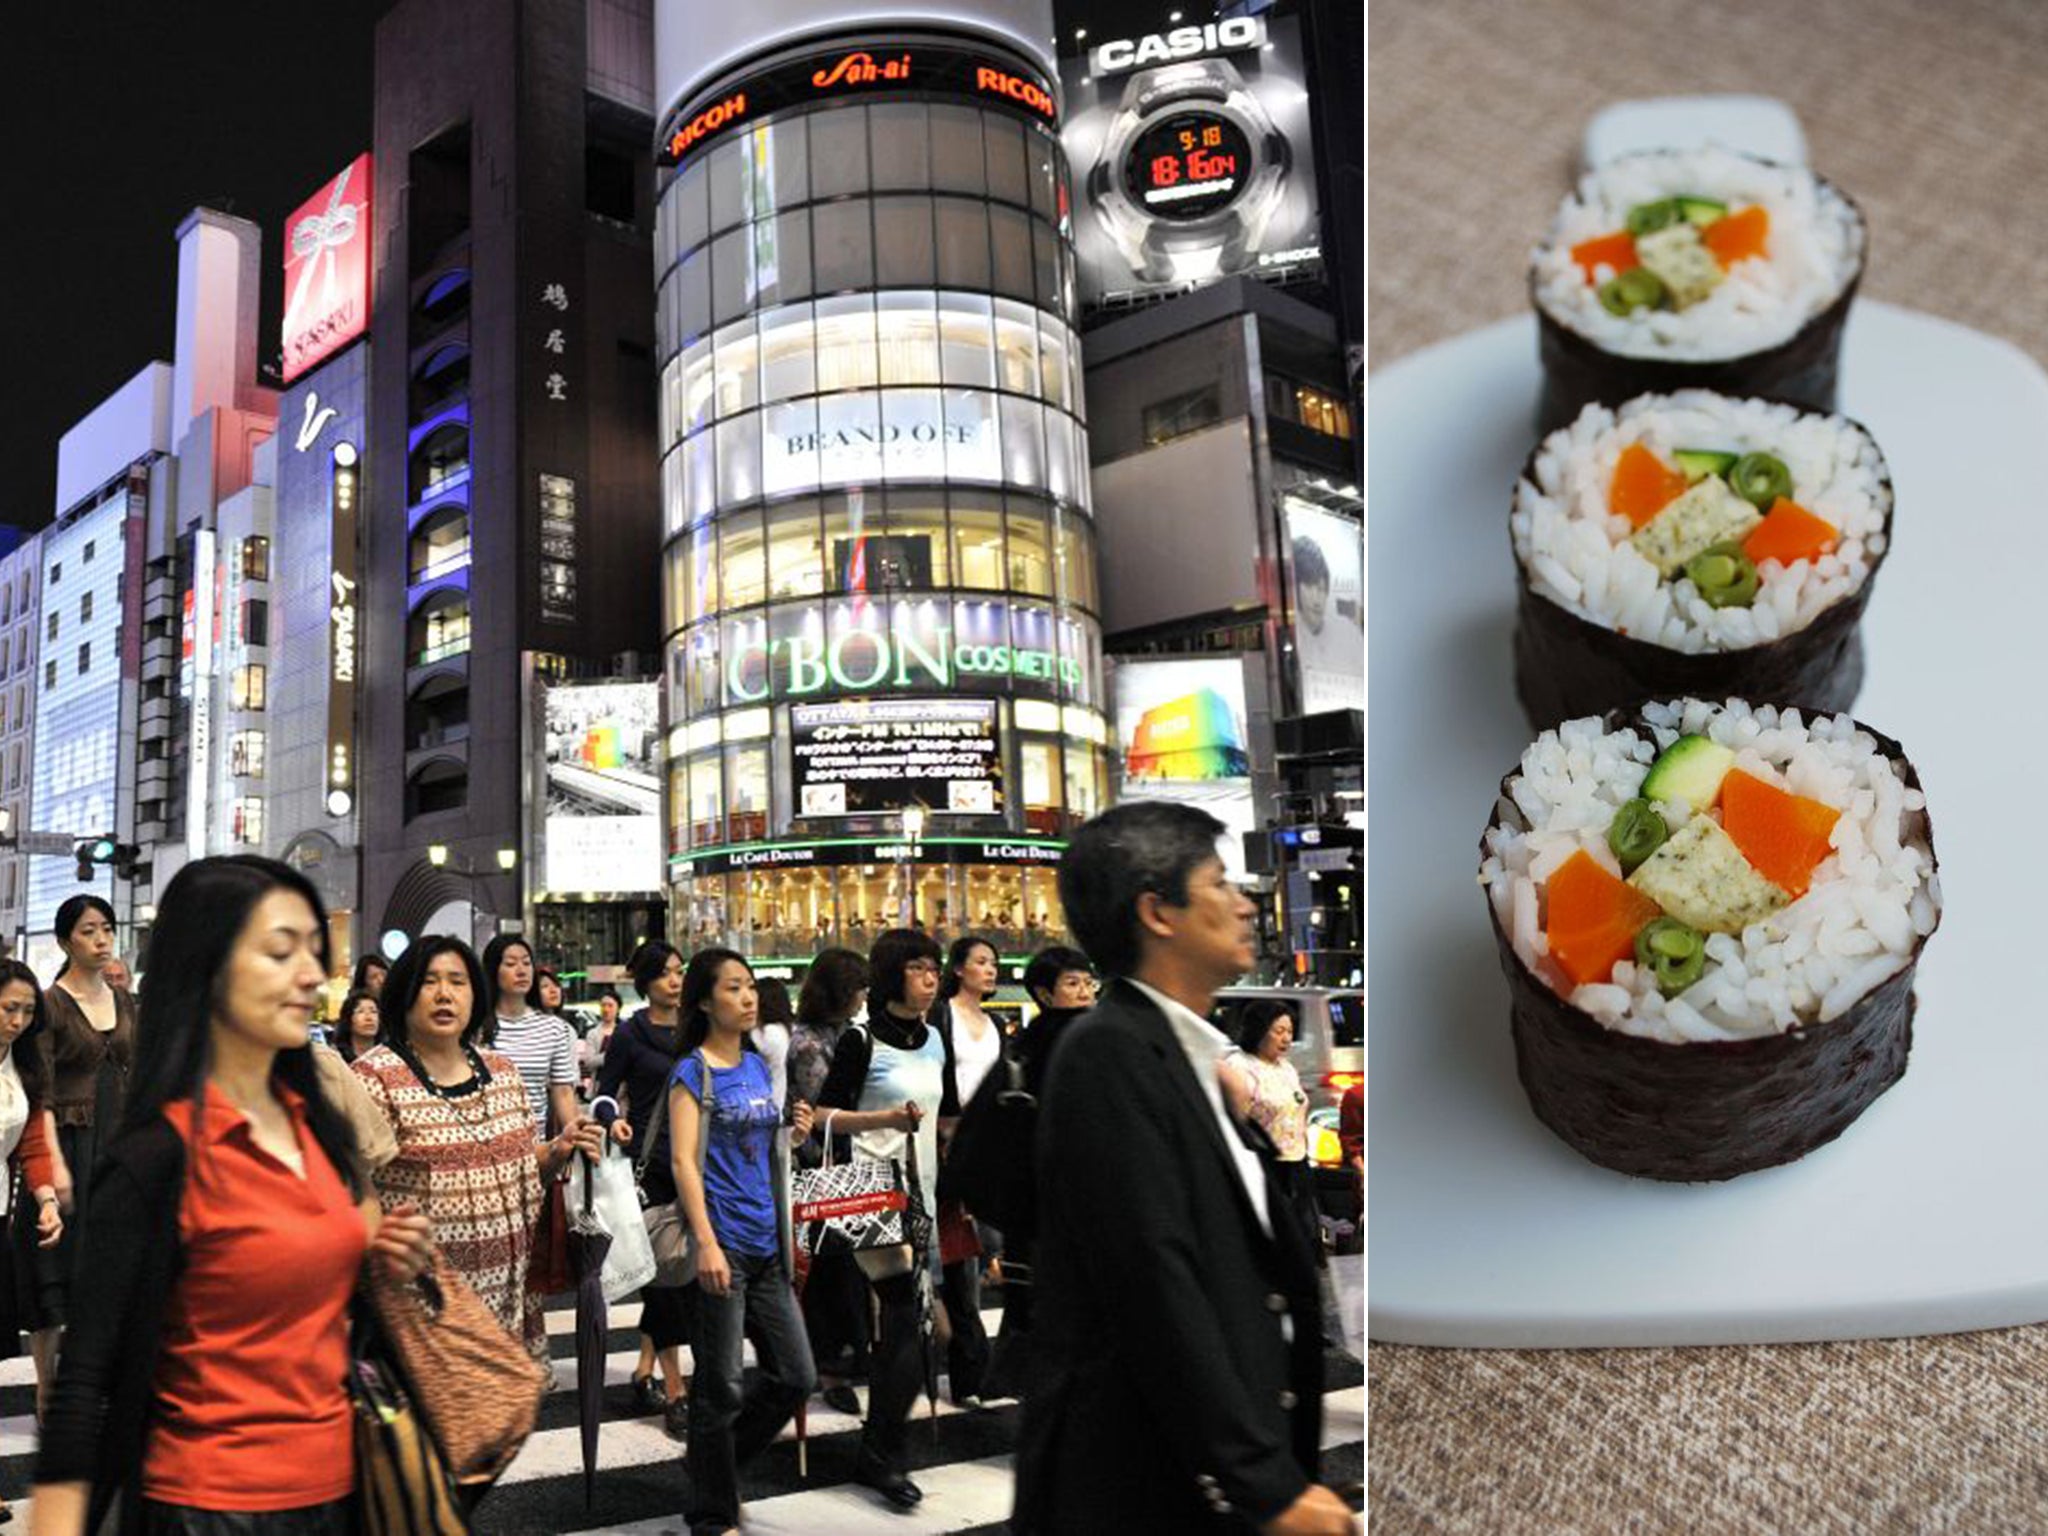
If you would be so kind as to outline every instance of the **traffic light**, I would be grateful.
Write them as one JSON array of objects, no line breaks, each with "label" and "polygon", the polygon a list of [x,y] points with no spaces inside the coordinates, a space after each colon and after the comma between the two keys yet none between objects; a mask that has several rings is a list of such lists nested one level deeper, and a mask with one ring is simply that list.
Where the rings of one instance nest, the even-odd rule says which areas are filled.
[{"label": "traffic light", "polygon": [[140,864],[141,850],[136,845],[121,843],[109,835],[81,841],[75,846],[76,874],[81,883],[95,879],[95,865],[111,865],[115,874],[124,879],[135,880]]}]

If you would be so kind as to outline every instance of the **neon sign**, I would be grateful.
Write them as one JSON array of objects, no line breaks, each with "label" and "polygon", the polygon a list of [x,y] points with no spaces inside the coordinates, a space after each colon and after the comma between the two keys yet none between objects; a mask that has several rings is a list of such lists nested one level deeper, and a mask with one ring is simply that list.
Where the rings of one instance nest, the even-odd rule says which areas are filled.
[{"label": "neon sign", "polygon": [[1048,650],[997,643],[956,642],[950,628],[942,626],[924,636],[903,628],[888,632],[866,627],[844,630],[827,639],[814,633],[751,639],[730,648],[724,669],[728,703],[764,702],[774,694],[801,698],[832,690],[855,693],[879,689],[953,687],[957,678],[994,679],[1009,677],[1080,687],[1081,672],[1079,660]]},{"label": "neon sign", "polygon": [[885,81],[908,81],[911,74],[911,55],[907,53],[878,66],[870,53],[862,51],[846,54],[828,69],[820,69],[812,74],[812,84],[821,89],[844,85],[862,85]]},{"label": "neon sign", "polygon": [[371,157],[364,153],[289,217],[284,233],[287,297],[282,326],[283,378],[287,383],[361,335],[369,322],[371,271]]},{"label": "neon sign", "polygon": [[738,121],[747,111],[746,92],[741,91],[708,106],[674,131],[668,139],[667,156],[671,162],[680,159],[686,150],[701,139]]}]

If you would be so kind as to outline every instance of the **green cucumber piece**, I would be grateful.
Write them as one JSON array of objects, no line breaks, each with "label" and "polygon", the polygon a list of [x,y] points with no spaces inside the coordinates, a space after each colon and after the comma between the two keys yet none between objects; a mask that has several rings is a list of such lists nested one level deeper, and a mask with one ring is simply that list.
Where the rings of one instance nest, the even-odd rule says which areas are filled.
[{"label": "green cucumber piece", "polygon": [[1718,795],[1722,781],[1735,759],[1734,751],[1704,736],[1686,734],[1657,756],[1639,790],[1642,797],[1657,803],[1684,802],[1695,814],[1709,809]]},{"label": "green cucumber piece", "polygon": [[1675,200],[1681,217],[1687,222],[1697,226],[1704,226],[1712,223],[1727,215],[1729,207],[1723,202],[1701,197],[1681,196]]},{"label": "green cucumber piece", "polygon": [[1674,460],[1690,482],[1696,483],[1711,475],[1719,475],[1725,479],[1738,460],[1739,455],[1732,452],[1692,449],[1678,449],[1673,452]]}]

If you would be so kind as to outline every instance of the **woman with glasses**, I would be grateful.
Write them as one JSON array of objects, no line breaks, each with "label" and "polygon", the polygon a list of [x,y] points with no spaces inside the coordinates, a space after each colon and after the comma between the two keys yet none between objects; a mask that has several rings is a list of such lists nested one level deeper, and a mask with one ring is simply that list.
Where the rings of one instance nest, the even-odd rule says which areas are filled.
[{"label": "woman with glasses", "polygon": [[[927,1022],[940,986],[940,949],[924,932],[893,928],[879,936],[869,956],[870,1008],[866,1026],[850,1026],[840,1037],[818,1106],[822,1135],[852,1133],[855,1156],[915,1165],[917,1197],[936,1232],[937,1115],[958,1112],[945,1091],[951,1072],[944,1036]],[[914,1508],[923,1494],[906,1472],[907,1427],[922,1373],[918,1275],[912,1250],[908,1247],[857,1255],[881,1307],[880,1335],[874,1351],[870,1399],[854,1478],[900,1510]],[[925,1258],[937,1283],[937,1242]]]}]

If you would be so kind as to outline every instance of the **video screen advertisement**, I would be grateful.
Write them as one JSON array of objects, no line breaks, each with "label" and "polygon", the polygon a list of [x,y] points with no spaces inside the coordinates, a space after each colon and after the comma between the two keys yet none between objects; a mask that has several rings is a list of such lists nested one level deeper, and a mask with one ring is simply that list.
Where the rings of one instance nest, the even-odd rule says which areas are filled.
[{"label": "video screen advertisement", "polygon": [[800,816],[808,819],[898,811],[914,807],[954,815],[997,816],[1004,810],[1002,759],[994,699],[900,699],[790,706],[792,779]]},{"label": "video screen advertisement", "polygon": [[1116,659],[1113,680],[1117,748],[1121,781],[1118,800],[1172,800],[1196,805],[1222,821],[1231,834],[1218,845],[1232,879],[1245,876],[1242,835],[1255,827],[1243,658],[1189,660]]},{"label": "video screen advertisement", "polygon": [[1192,287],[1238,273],[1271,274],[1309,270],[1321,264],[1320,237],[1306,78],[1295,19],[1241,16],[1139,36],[1108,38],[1062,68],[1068,114],[1062,137],[1075,182],[1075,248],[1083,309]]},{"label": "video screen advertisement", "polygon": [[660,684],[652,681],[549,686],[544,695],[544,745],[546,784],[541,889],[552,896],[589,895],[608,898],[657,895],[662,888]]}]

